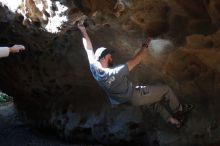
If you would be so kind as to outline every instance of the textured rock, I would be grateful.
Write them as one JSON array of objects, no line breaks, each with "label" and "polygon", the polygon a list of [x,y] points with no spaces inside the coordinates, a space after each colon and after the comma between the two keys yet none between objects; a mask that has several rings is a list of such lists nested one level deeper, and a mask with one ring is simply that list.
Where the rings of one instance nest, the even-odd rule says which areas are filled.
[{"label": "textured rock", "polygon": [[[0,20],[0,42],[1,46],[22,43],[28,48],[25,52],[19,55],[11,55],[7,58],[1,59],[0,66],[5,70],[0,72],[0,88],[10,95],[15,97],[16,108],[27,117],[34,124],[55,129],[60,135],[68,140],[78,139],[103,143],[137,142],[152,145],[177,145],[210,144],[218,142],[219,130],[219,115],[220,77],[219,50],[220,46],[219,15],[219,2],[215,0],[211,1],[201,0],[194,1],[186,0],[173,1],[169,0],[145,0],[141,1],[121,0],[108,1],[104,0],[87,0],[77,1],[64,0],[59,2],[69,8],[61,14],[67,17],[68,21],[58,28],[59,33],[51,33],[46,28],[52,17],[58,16],[56,8],[56,1],[51,1],[54,7],[50,8],[45,2],[42,12],[35,4],[43,1],[38,0],[26,1],[26,9],[22,9],[25,15],[28,6],[30,14],[25,17],[8,11],[6,7],[1,7]],[[87,28],[95,47],[105,46],[112,49],[116,52],[113,56],[116,63],[122,63],[128,60],[138,49],[146,36],[152,36],[156,38],[169,40],[174,44],[173,49],[163,53],[153,54],[144,60],[142,64],[131,73],[130,79],[136,84],[165,83],[171,86],[182,101],[196,104],[197,108],[190,117],[185,127],[179,133],[166,125],[159,117],[151,122],[148,112],[143,115],[139,108],[131,107],[125,107],[111,108],[105,95],[91,76],[85,52],[81,43],[81,36],[74,23],[81,19],[86,19]],[[31,21],[22,25],[26,20]]]},{"label": "textured rock", "polygon": [[[81,114],[70,111],[66,111],[66,113],[61,112],[53,114],[51,118],[50,124],[60,131],[60,135],[67,139],[89,141],[93,141],[95,140],[99,142],[107,144],[110,143],[118,143],[122,141],[128,141],[126,142],[137,140],[143,138],[147,135],[143,128],[141,128],[142,119],[142,115],[140,109],[124,106],[126,107],[113,108],[115,109],[107,108],[103,109],[100,113],[87,113]],[[93,137],[90,136],[93,135]],[[139,135],[139,137],[136,136]]]}]

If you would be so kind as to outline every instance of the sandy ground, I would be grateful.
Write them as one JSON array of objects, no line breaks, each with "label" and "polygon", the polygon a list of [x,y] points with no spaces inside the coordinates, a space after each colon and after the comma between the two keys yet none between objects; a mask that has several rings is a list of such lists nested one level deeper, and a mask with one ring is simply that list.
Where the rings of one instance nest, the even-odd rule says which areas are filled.
[{"label": "sandy ground", "polygon": [[60,140],[58,137],[45,135],[36,130],[28,125],[22,122],[17,114],[13,103],[7,103],[9,104],[0,105],[0,146],[89,146],[85,144],[72,144],[64,143],[66,142]]}]

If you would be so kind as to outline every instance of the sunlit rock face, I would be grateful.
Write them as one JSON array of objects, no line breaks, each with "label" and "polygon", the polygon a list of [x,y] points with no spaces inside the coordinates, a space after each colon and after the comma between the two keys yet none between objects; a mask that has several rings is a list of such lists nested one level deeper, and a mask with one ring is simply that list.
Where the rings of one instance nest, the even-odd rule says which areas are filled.
[{"label": "sunlit rock face", "polygon": [[[139,1],[125,0],[61,0],[28,0],[18,1],[17,6],[10,7],[8,1],[0,0],[14,11],[9,11],[5,5],[0,8],[0,46],[8,46],[18,43],[24,44],[27,50],[21,54],[14,54],[0,60],[0,67],[4,70],[0,72],[0,88],[10,95],[14,96],[17,108],[30,122],[39,126],[49,127],[56,130],[58,134],[69,140],[77,139],[107,144],[112,144],[129,142],[150,145],[189,145],[198,144],[202,145],[215,144],[219,141],[219,118],[220,75],[220,55],[219,51],[220,45],[220,13],[219,9],[220,1],[216,0],[199,0],[195,1],[187,0],[143,0]],[[172,87],[182,102],[194,103],[196,106],[184,128],[178,132],[169,127],[159,118],[149,114],[136,107],[111,107],[106,96],[91,76],[86,54],[81,43],[81,35],[74,24],[79,20],[85,20],[87,29],[95,48],[104,46],[114,50],[113,58],[116,63],[124,63],[135,54],[146,37],[151,36],[154,40],[163,39],[173,43],[172,49],[156,52],[154,47],[150,48],[151,54],[133,71],[129,77],[134,83],[149,84],[165,83]],[[59,24],[55,22],[59,19]]]}]

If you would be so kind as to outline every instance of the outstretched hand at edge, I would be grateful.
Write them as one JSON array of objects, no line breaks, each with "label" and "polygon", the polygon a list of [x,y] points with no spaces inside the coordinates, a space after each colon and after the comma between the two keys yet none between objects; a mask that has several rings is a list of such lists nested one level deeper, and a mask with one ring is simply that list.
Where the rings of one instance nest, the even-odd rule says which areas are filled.
[{"label": "outstretched hand at edge", "polygon": [[14,45],[13,46],[9,48],[10,53],[17,53],[21,51],[25,50],[25,46],[21,45],[16,45],[18,44]]}]

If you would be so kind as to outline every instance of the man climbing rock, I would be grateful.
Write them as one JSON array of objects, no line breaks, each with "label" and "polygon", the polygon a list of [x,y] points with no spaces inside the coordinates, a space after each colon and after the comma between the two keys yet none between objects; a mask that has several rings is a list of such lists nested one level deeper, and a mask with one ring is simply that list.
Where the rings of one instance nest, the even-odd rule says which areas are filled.
[{"label": "man climbing rock", "polygon": [[[90,66],[90,69],[95,79],[102,88],[106,93],[111,103],[111,104],[115,105],[127,103],[132,105],[137,106],[145,105],[153,107],[153,111],[159,112],[163,119],[177,128],[180,128],[183,122],[174,115],[177,113],[184,113],[188,112],[192,110],[193,106],[186,104],[181,104],[174,93],[171,88],[165,85],[161,85],[153,86],[150,85],[146,86],[134,86],[128,79],[129,72],[133,70],[142,60],[148,52],[148,46],[150,42],[150,39],[147,39],[145,43],[143,43],[141,48],[134,57],[127,61],[127,63],[114,66],[112,64],[113,60],[111,54],[111,50],[103,47],[98,48],[94,53],[93,47],[90,39],[87,33],[86,29],[82,23],[78,22],[77,26],[81,32],[83,37],[82,41],[87,54]],[[166,103],[168,104],[169,109],[166,108]],[[171,110],[171,112],[168,111]]]},{"label": "man climbing rock", "polygon": [[[23,45],[14,45],[11,47],[0,47],[0,59],[1,57],[5,57],[9,56],[10,53],[17,53],[26,49],[25,48]],[[6,94],[0,92],[0,103],[11,101],[11,97],[6,95]]]}]

